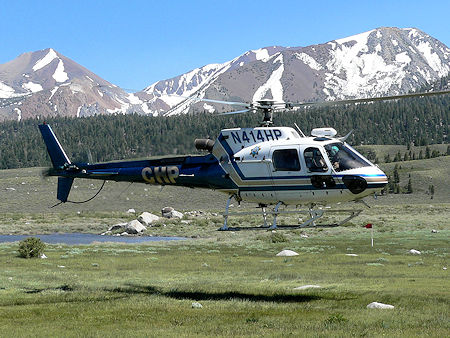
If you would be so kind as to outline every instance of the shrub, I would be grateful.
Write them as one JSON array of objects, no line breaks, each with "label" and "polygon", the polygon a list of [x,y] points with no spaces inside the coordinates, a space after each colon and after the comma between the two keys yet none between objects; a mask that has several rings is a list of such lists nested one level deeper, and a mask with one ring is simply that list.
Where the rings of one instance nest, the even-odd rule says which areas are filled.
[{"label": "shrub", "polygon": [[271,234],[271,242],[274,243],[281,243],[290,241],[288,239],[288,238],[284,235],[280,233],[276,232]]},{"label": "shrub", "polygon": [[29,237],[21,241],[19,245],[19,253],[20,257],[26,258],[39,257],[41,256],[45,247],[45,244],[38,238],[33,237]]}]

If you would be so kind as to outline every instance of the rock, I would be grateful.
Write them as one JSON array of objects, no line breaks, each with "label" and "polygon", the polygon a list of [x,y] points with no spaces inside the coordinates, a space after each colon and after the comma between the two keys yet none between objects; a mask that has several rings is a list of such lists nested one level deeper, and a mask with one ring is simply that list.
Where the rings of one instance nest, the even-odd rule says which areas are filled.
[{"label": "rock", "polygon": [[359,255],[355,254],[349,253],[351,254],[346,254],[346,256],[349,256],[356,257]]},{"label": "rock", "polygon": [[10,191],[14,191],[17,189],[10,187],[9,187],[4,190]]},{"label": "rock", "polygon": [[109,228],[108,227],[108,231],[114,231],[126,228],[127,224],[128,223],[119,223],[114,225]]},{"label": "rock", "polygon": [[56,267],[61,268],[65,268],[65,266],[63,265],[59,265]]},{"label": "rock", "polygon": [[139,222],[140,222],[145,226],[149,226],[153,223],[159,220],[160,218],[159,216],[152,214],[148,212],[144,212],[137,218]]},{"label": "rock", "polygon": [[447,267],[443,267],[443,270],[447,270]]},{"label": "rock", "polygon": [[120,233],[120,236],[127,236],[131,235],[127,232],[124,232]]},{"label": "rock", "polygon": [[127,223],[125,230],[128,234],[137,234],[142,232],[146,230],[146,227],[143,225],[137,220],[133,220],[133,221]]},{"label": "rock", "polygon": [[303,238],[307,238],[310,237],[306,234],[301,234],[300,237]]},{"label": "rock", "polygon": [[294,288],[294,290],[302,290],[316,288],[321,288],[321,286],[317,285],[305,285],[303,286],[302,286]]},{"label": "rock", "polygon": [[298,256],[299,254],[294,251],[290,250],[284,250],[280,252],[275,256],[281,257],[285,257]]},{"label": "rock", "polygon": [[108,231],[110,230],[107,231],[100,234],[101,236],[108,235],[112,234],[112,231]]},{"label": "rock", "polygon": [[367,305],[368,310],[369,309],[394,309],[394,306],[392,305],[375,302],[373,302]]},{"label": "rock", "polygon": [[182,213],[175,210],[174,208],[170,207],[166,207],[162,209],[162,216],[166,218],[183,218],[183,214]]},{"label": "rock", "polygon": [[43,252],[40,257],[42,259],[47,259],[48,258]]},{"label": "rock", "polygon": [[192,304],[192,308],[203,308],[202,304],[201,304],[198,302],[193,302]]},{"label": "rock", "polygon": [[131,208],[127,210],[127,213],[136,213],[135,209]]},{"label": "rock", "polygon": [[438,230],[434,229],[433,230],[432,228],[431,233],[438,233]]},{"label": "rock", "polygon": [[421,252],[417,250],[413,249],[409,250],[409,253],[415,255],[421,255]]},{"label": "rock", "polygon": [[161,210],[162,214],[169,213],[172,211],[174,211],[174,208],[170,207],[165,207]]}]

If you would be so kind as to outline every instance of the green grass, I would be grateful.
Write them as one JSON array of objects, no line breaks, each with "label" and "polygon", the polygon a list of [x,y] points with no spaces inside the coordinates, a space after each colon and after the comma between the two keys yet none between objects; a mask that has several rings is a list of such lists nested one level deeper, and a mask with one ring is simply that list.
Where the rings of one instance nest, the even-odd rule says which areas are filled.
[{"label": "green grass", "polygon": [[[246,243],[232,239],[235,235],[228,233],[229,240],[215,241],[194,240],[146,245],[49,246],[46,252],[48,259],[25,260],[17,257],[17,244],[0,245],[0,260],[4,268],[0,281],[0,323],[3,334],[10,336],[73,336],[78,335],[103,336],[136,335],[140,336],[211,335],[227,336],[244,335],[347,336],[351,335],[388,336],[447,336],[449,331],[449,309],[448,272],[442,268],[448,263],[448,229],[432,235],[425,231],[412,231],[393,235],[377,233],[375,248],[370,247],[368,233],[364,228],[347,235],[322,236],[311,232],[309,239],[292,236],[288,243],[271,243],[264,238]],[[394,310],[369,310],[365,307],[374,300],[394,305]],[[275,257],[276,253],[285,248],[297,251],[301,255],[291,258]],[[319,284],[322,288],[295,292],[295,287],[307,284]],[[413,256],[406,253],[412,246],[425,252],[420,256]],[[201,302],[203,309],[192,309],[191,302]],[[346,256],[345,253],[357,253],[357,257]]]}]

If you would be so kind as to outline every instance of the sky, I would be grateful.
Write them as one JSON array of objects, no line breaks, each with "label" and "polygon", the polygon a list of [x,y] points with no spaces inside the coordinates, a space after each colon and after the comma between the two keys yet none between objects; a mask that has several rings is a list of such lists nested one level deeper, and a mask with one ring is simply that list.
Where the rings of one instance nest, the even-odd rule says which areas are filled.
[{"label": "sky", "polygon": [[450,47],[450,26],[448,18],[450,11],[450,0],[413,1],[396,0],[322,1],[282,0],[273,1],[225,0],[219,1],[187,0],[183,1],[99,0],[39,0],[0,0],[0,64],[10,61],[25,52],[35,51],[51,47],[110,82],[130,91],[137,91],[157,81],[171,78],[207,64],[226,62],[247,51],[273,45],[288,46],[305,46],[322,43],[367,31],[381,26],[402,28],[416,27]]}]

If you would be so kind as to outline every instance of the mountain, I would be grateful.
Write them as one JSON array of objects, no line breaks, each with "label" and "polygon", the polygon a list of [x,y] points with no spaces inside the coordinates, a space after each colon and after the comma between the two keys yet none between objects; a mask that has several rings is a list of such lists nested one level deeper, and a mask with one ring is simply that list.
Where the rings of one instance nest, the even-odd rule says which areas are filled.
[{"label": "mountain", "polygon": [[[427,83],[433,82],[449,74],[450,68],[450,49],[442,43],[416,28],[395,28],[383,27],[353,36],[307,47],[287,48],[276,46],[248,52],[228,62],[208,65],[171,79],[154,83],[135,95],[147,101],[143,106],[152,113],[171,115],[189,112],[193,110],[221,111],[231,109],[228,105],[196,103],[192,100],[186,100],[170,95],[187,96],[195,95],[202,98],[249,102],[265,98],[270,98],[280,101],[307,101],[330,100],[400,94],[416,90]],[[168,112],[168,108],[174,108]]]},{"label": "mountain", "polygon": [[142,103],[133,95],[106,81],[82,66],[52,49],[39,50],[41,51],[25,53],[10,62],[0,65],[0,120],[29,118],[39,116],[83,116],[97,114],[117,112],[127,112],[131,107],[133,103]]},{"label": "mountain", "polygon": [[398,28],[382,27],[357,35],[307,47],[291,47],[273,46],[249,51],[225,63],[207,65],[170,79],[159,81],[136,93],[130,94],[105,80],[51,48],[35,52],[26,53],[7,63],[0,65],[0,120],[18,120],[39,116],[87,116],[96,114],[133,113],[152,115],[173,115],[204,111],[225,111],[233,109],[229,105],[197,102],[191,96],[219,100],[251,102],[265,98],[293,102],[330,100],[400,94],[418,90],[449,75],[450,71],[450,49],[442,43],[416,28]]}]

